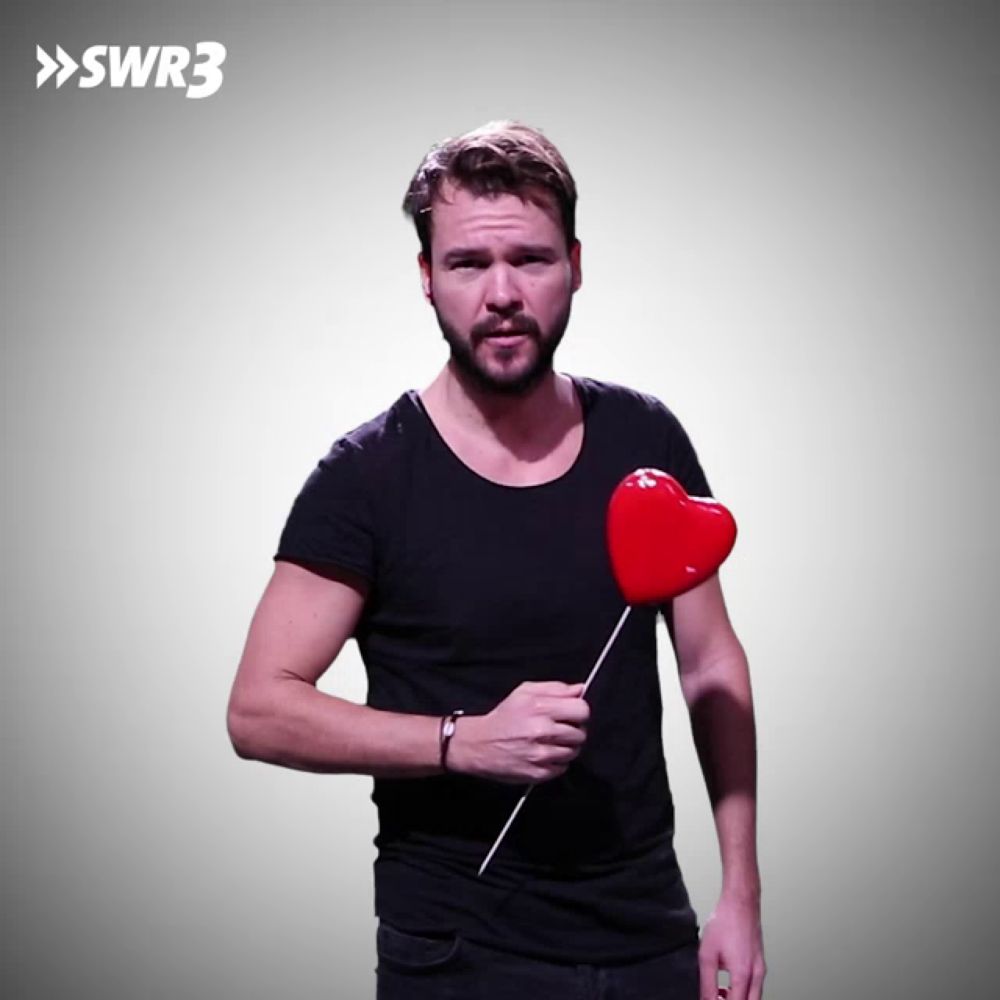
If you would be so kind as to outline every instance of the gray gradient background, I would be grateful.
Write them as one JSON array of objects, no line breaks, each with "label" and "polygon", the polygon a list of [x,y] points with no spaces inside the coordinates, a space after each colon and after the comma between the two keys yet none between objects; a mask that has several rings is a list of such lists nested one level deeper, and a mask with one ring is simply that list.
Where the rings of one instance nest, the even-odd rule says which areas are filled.
[{"label": "gray gradient background", "polygon": [[[947,997],[989,994],[998,927],[996,735],[998,607],[998,346],[1000,262],[1000,19],[994,3],[620,3],[234,4],[5,4],[2,24],[3,648],[3,993],[16,998],[365,998],[375,994],[370,778],[310,775],[237,760],[225,735],[224,708],[246,631],[293,495],[332,439],[432,377],[446,355],[432,313],[419,294],[415,237],[398,209],[407,180],[431,141],[507,115],[541,126],[565,153],[579,183],[584,277],[558,367],[652,391],[672,406],[690,431],[717,494],[736,513],[742,536],[722,575],[732,616],[752,662],[760,733],[760,841],[770,998]],[[173,91],[34,88],[36,43],[78,56],[89,43],[188,44],[207,38],[228,46],[222,90],[199,102]],[[679,812],[678,851],[702,920],[720,883],[715,841],[668,646],[664,641],[665,737]],[[361,702],[365,678],[352,643],[321,686]]]}]

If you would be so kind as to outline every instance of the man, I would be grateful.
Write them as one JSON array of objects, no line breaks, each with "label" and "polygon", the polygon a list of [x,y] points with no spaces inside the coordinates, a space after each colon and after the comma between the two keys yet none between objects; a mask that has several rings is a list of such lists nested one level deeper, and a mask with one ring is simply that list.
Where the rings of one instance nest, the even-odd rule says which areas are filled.
[{"label": "man", "polygon": [[[379,999],[550,997],[715,1000],[717,972],[728,970],[732,1000],[760,1000],[764,973],[755,842],[755,752],[752,704],[746,659],[728,620],[717,575],[664,607],[717,826],[723,868],[722,895],[701,936],[672,850],[673,810],[662,753],[661,708],[655,644],[656,608],[635,608],[584,700],[583,682],[624,606],[611,574],[603,533],[607,502],[617,481],[638,466],[657,466],[675,475],[693,496],[710,492],[694,450],[674,414],[652,397],[596,380],[557,374],[551,365],[581,279],[581,248],[575,234],[576,186],[559,152],[541,133],[515,122],[496,122],[433,147],[413,178],[403,206],[418,228],[421,284],[451,351],[448,362],[426,390],[405,392],[389,409],[335,442],[298,495],[280,539],[274,572],[254,617],[233,689],[227,721],[238,754],[298,769],[372,774],[379,817],[375,871]],[[364,707],[317,691],[315,683],[352,635],[356,637],[370,680]],[[482,877],[477,869],[528,783],[538,785]]]}]

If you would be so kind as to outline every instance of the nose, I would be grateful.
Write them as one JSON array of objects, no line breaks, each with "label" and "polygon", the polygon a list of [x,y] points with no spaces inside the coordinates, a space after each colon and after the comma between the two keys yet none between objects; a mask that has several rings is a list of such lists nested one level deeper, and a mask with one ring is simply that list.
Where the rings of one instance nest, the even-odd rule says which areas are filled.
[{"label": "nose", "polygon": [[492,312],[507,314],[520,311],[523,305],[515,276],[507,262],[496,262],[489,268],[486,279],[485,302],[486,308]]}]

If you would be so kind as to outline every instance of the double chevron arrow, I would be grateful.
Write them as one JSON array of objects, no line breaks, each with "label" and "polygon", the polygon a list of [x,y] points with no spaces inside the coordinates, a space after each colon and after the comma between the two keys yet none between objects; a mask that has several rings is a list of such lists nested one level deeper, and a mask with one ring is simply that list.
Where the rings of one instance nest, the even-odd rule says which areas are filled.
[{"label": "double chevron arrow", "polygon": [[79,68],[79,64],[58,44],[56,48],[57,61],[52,59],[40,46],[36,44],[36,56],[41,67],[37,73],[36,82],[36,90],[58,70],[58,74],[56,78],[56,87],[59,88]]}]

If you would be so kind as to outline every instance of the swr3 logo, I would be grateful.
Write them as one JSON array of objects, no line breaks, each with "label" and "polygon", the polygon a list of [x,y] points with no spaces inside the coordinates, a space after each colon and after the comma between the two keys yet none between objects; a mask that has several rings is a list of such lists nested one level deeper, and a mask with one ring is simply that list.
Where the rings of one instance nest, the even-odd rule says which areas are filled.
[{"label": "swr3 logo", "polygon": [[[123,49],[119,46],[92,45],[83,52],[81,59],[83,71],[77,78],[78,88],[93,88],[102,84],[106,77],[113,88],[146,86],[155,65],[156,71],[153,87],[186,88],[185,97],[195,99],[209,97],[218,90],[223,81],[221,66],[227,55],[225,46],[215,41],[197,42],[195,51],[196,61],[192,64],[190,49],[176,45],[142,47],[133,45]],[[36,46],[36,56],[41,67],[37,73],[36,90],[56,72],[56,88],[61,87],[81,66],[57,44],[55,61],[40,46]],[[190,66],[189,75],[198,82],[188,83],[184,77],[184,70]]]}]

